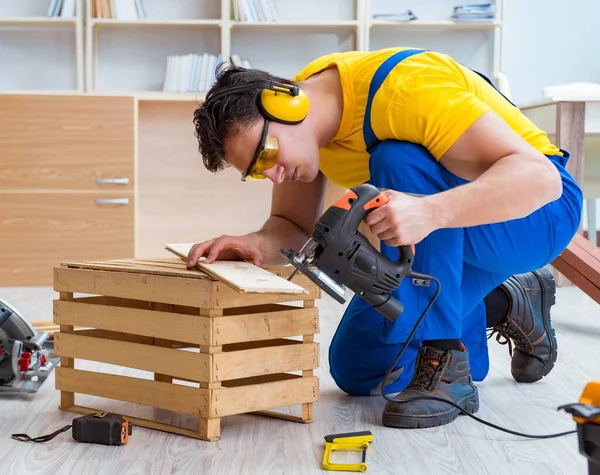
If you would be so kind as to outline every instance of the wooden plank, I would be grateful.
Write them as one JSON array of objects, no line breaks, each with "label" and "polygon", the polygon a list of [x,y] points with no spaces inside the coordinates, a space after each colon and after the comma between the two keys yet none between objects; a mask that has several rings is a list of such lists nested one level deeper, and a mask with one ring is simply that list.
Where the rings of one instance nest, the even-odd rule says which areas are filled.
[{"label": "wooden plank", "polygon": [[[61,399],[61,405],[67,407],[75,405],[74,393],[67,391],[61,391],[60,397]],[[74,369],[74,358],[61,358],[60,365],[64,368],[68,369],[69,368]],[[66,301],[71,301],[73,298],[73,292],[60,292],[59,295],[60,299]],[[60,332],[68,333],[74,331],[74,327],[70,325],[60,325]]]},{"label": "wooden plank", "polygon": [[180,277],[200,279],[209,279],[209,275],[197,269],[187,270],[184,263],[178,266],[173,263],[166,264],[162,262],[155,263],[147,260],[127,259],[120,259],[116,260],[90,261],[71,261],[62,263],[63,266],[71,268],[77,268],[95,270],[105,270],[123,272],[128,272],[157,275]]},{"label": "wooden plank", "polygon": [[212,345],[224,345],[232,343],[247,341],[257,341],[299,335],[319,333],[319,318],[317,309],[296,308],[289,310],[245,314],[231,316],[217,317],[213,319],[214,329]]},{"label": "wooden plank", "polygon": [[600,249],[592,244],[591,242],[577,233],[567,248],[563,251],[559,257],[567,262],[570,266],[575,268],[595,285],[600,287]]},{"label": "wooden plank", "polygon": [[287,345],[266,347],[237,351],[225,352],[213,355],[214,372],[215,380],[220,381],[269,374],[311,369],[317,368],[319,363],[319,345],[315,343],[303,343],[291,346]]},{"label": "wooden plank", "polygon": [[200,345],[211,345],[210,332],[211,318],[171,312],[84,303],[54,300],[54,322],[77,326],[85,326],[118,332],[135,334],[151,337],[158,337],[162,339],[184,341],[191,344]]},{"label": "wooden plank", "polygon": [[553,261],[552,265],[563,275],[595,301],[600,304],[600,288],[590,280],[576,268],[569,264],[569,262],[559,257]]},{"label": "wooden plank", "polygon": [[59,366],[55,368],[56,374],[56,389],[73,393],[92,395],[164,409],[208,418],[209,410],[209,390],[181,385],[103,373],[65,368]]},{"label": "wooden plank", "polygon": [[[218,438],[210,438],[202,437],[198,431],[158,422],[125,414],[120,414],[135,426],[181,435],[193,438],[210,441],[218,440]],[[78,405],[75,405],[67,408],[60,407],[61,409],[70,411],[71,412],[84,415],[93,414],[105,411],[101,409],[96,409]]]},{"label": "wooden plank", "polygon": [[[276,275],[263,268],[246,261],[227,261],[223,260],[208,264],[201,261],[197,263],[197,267],[209,274],[227,283],[240,292],[265,293],[286,293],[299,294],[306,293],[306,290],[300,286]],[[194,243],[176,243],[164,245],[166,249],[185,260]]]},{"label": "wooden plank", "polygon": [[184,278],[159,275],[70,268],[62,267],[54,267],[54,290],[125,298],[197,307],[212,308],[212,284],[216,283],[203,279]]},{"label": "wooden plank", "polygon": [[561,148],[567,150],[571,156],[566,168],[572,175],[580,186],[583,187],[584,181],[585,126],[585,114],[586,102],[559,102],[557,106],[556,125],[556,145]]},{"label": "wooden plank", "polygon": [[220,418],[213,418],[209,419],[205,418],[199,418],[199,430],[200,438],[207,440],[218,440],[220,437]]},{"label": "wooden plank", "polygon": [[251,306],[260,304],[282,302],[292,302],[308,300],[312,300],[320,298],[320,288],[308,280],[308,278],[305,277],[298,279],[298,283],[306,289],[307,293],[300,294],[280,293],[243,293],[222,282],[212,282],[213,288],[213,295],[212,308],[222,308]]},{"label": "wooden plank", "polygon": [[119,341],[78,335],[57,333],[55,337],[55,352],[58,356],[75,358],[117,365],[177,377],[184,377],[197,381],[208,381],[212,362],[212,356],[204,354],[152,345]]},{"label": "wooden plank", "polygon": [[[570,153],[571,157],[566,167],[567,171],[571,173],[578,185],[583,189],[584,183],[585,151],[585,116],[586,102],[560,102],[557,104],[556,121],[556,145]],[[557,286],[564,286],[571,285],[569,281],[555,272],[555,278]],[[578,232],[582,232],[581,222]]]},{"label": "wooden plank", "polygon": [[319,385],[317,376],[290,380],[219,389],[212,390],[210,405],[210,417],[221,417],[229,415],[265,410],[318,401]]}]

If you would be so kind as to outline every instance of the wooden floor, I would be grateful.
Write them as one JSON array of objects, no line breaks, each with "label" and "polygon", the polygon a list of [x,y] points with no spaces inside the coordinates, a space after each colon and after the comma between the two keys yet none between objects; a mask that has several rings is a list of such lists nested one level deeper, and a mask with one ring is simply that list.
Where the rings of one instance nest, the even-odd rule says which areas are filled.
[{"label": "wooden floor", "polygon": [[[361,398],[349,397],[337,389],[328,372],[328,345],[344,308],[328,298],[318,303],[321,311],[321,367],[317,374],[321,379],[321,396],[314,409],[315,423],[306,425],[249,415],[227,417],[222,424],[222,440],[210,443],[136,427],[126,447],[109,447],[76,443],[68,432],[45,444],[29,444],[12,440],[10,433],[25,432],[33,436],[51,432],[69,423],[76,415],[58,410],[59,395],[54,389],[53,377],[35,396],[0,396],[0,473],[22,475],[33,473],[74,474],[88,473],[151,474],[301,474],[324,473],[320,467],[323,454],[323,436],[330,433],[371,429],[375,440],[368,455],[369,473],[400,474],[587,474],[586,460],[579,454],[576,436],[545,440],[530,440],[495,431],[463,416],[452,424],[438,428],[406,431],[381,427],[380,416],[385,401],[378,397]],[[553,319],[559,341],[559,363],[553,372],[541,382],[531,385],[521,385],[514,382],[510,374],[507,347],[490,340],[492,366],[487,380],[479,385],[481,406],[478,416],[513,429],[529,433],[542,434],[574,429],[574,423],[568,414],[555,410],[559,405],[577,401],[586,382],[600,379],[600,307],[575,288],[559,288]],[[51,320],[54,291],[45,288],[23,289],[0,289],[0,295],[32,320]],[[337,458],[344,461],[356,460],[357,454]],[[110,407],[119,410],[119,404]]]}]

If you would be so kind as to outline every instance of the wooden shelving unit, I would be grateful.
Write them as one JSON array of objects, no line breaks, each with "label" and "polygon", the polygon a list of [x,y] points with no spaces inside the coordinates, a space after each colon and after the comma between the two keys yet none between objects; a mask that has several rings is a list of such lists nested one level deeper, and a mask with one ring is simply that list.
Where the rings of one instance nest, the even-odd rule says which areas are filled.
[{"label": "wooden shelving unit", "polygon": [[[85,91],[84,62],[84,24],[82,12],[85,0],[75,0],[76,15],[72,17],[45,17],[47,4],[25,0],[21,2],[0,2],[0,62],[3,66],[3,72],[0,76],[0,92],[8,90],[54,90],[73,93]],[[48,76],[47,71],[40,73],[39,64],[47,61],[48,66],[61,71],[56,75]]]},{"label": "wooden shelving unit", "polygon": [[[147,17],[138,21],[93,17],[93,0],[76,0],[76,15],[72,18],[49,18],[44,16],[45,5],[33,7],[31,0],[25,0],[20,6],[0,7],[0,39],[5,30],[26,29],[37,32],[61,28],[73,32],[72,44],[74,48],[68,63],[73,79],[69,84],[50,84],[46,89],[71,92],[131,94],[143,101],[182,101],[202,99],[206,91],[174,93],[162,91],[167,56],[205,53],[217,55],[226,60],[236,53],[254,66],[284,76],[291,76],[316,56],[334,51],[355,50],[365,51],[397,45],[420,47],[447,52],[465,64],[492,75],[502,71],[502,35],[505,0],[496,0],[496,20],[492,22],[457,22],[450,20],[454,0],[422,0],[415,2],[388,0],[332,0],[327,2],[303,1],[298,9],[298,0],[272,0],[279,12],[279,21],[238,21],[233,19],[233,0],[169,0],[142,0]],[[404,11],[409,8],[417,14],[418,19],[410,22],[385,21],[372,18],[375,13]],[[45,91],[49,79],[41,75],[36,81],[36,87],[22,87],[24,91]],[[0,92],[20,90],[17,84],[8,84],[0,79]],[[48,42],[63,52],[65,38],[61,37]],[[33,39],[22,46],[24,55],[37,47]]]}]

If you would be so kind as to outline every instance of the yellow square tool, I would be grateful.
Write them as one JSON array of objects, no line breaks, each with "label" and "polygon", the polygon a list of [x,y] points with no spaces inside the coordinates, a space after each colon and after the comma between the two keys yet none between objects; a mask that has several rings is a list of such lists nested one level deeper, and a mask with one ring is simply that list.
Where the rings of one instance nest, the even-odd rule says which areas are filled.
[{"label": "yellow square tool", "polygon": [[[369,444],[373,441],[373,434],[369,431],[362,431],[358,432],[333,434],[325,436],[325,447],[322,465],[323,469],[333,471],[348,471],[365,472],[369,469],[366,460],[366,453],[369,448]],[[362,451],[362,458],[360,463],[352,464],[332,463],[330,459],[332,451],[342,451],[340,450],[353,451]]]}]

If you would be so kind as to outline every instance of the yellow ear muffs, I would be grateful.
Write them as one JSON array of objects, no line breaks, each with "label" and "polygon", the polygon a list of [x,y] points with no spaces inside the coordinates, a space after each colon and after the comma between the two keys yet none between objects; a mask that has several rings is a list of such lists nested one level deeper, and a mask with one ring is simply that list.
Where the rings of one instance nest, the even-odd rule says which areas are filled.
[{"label": "yellow ear muffs", "polygon": [[298,87],[298,95],[292,95],[288,92],[278,91],[271,89],[263,89],[258,96],[258,105],[265,117],[273,121],[286,124],[296,124],[301,122],[306,118],[309,108],[309,103],[308,96]]}]

